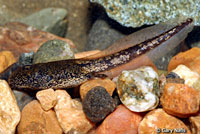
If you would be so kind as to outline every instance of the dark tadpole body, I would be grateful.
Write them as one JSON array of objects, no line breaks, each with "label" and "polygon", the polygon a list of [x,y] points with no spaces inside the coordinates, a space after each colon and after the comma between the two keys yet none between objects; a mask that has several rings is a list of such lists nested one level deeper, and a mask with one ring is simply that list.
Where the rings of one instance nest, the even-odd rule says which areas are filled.
[{"label": "dark tadpole body", "polygon": [[95,77],[98,73],[112,69],[120,65],[125,64],[129,62],[135,58],[150,51],[159,46],[165,42],[169,40],[187,26],[192,23],[192,19],[188,19],[184,22],[183,22],[167,31],[157,36],[147,40],[134,46],[113,54],[103,57],[95,59],[75,59],[59,61],[46,63],[41,63],[28,66],[24,66],[19,68],[15,71],[12,74],[9,78],[9,84],[14,88],[24,88],[35,89],[58,88],[68,88],[77,86],[91,78]]}]

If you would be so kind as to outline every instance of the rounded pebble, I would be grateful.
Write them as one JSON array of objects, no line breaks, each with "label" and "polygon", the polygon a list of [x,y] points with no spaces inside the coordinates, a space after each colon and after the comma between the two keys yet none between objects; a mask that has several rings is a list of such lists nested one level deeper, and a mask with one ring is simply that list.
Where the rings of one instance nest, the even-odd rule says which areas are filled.
[{"label": "rounded pebble", "polygon": [[106,90],[105,88],[98,86],[90,90],[86,95],[83,101],[83,109],[87,117],[93,122],[100,122],[102,120],[110,113],[115,109],[115,104],[112,97],[109,94]]},{"label": "rounded pebble", "polygon": [[158,106],[159,100],[158,96],[159,97],[161,93],[159,86],[158,79],[158,75],[151,67],[145,66],[146,67],[142,67],[135,70],[123,71],[119,77],[117,83],[117,91],[121,101],[124,105],[132,111],[139,112],[141,112],[148,111],[153,109]]}]

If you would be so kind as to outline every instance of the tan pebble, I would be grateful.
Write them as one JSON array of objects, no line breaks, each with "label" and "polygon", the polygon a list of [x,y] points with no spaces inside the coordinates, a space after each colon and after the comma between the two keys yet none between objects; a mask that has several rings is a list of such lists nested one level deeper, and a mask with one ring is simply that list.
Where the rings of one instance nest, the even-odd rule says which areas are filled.
[{"label": "tan pebble", "polygon": [[101,86],[105,88],[106,90],[110,95],[111,96],[112,96],[114,89],[115,91],[116,85],[113,81],[109,80],[111,79],[105,78],[107,79],[96,79],[90,80],[86,82],[80,86],[80,94],[82,101],[83,99],[87,93],[89,91],[93,88],[97,86]]},{"label": "tan pebble", "polygon": [[57,99],[56,93],[55,93],[53,89],[45,89],[47,90],[42,90],[37,92],[36,97],[39,101],[42,107],[45,111],[47,111],[54,107],[56,103]]},{"label": "tan pebble", "polygon": [[75,55],[75,59],[78,59],[83,58],[89,56],[95,55],[97,53],[102,52],[99,50],[93,50],[84,52],[76,53]]},{"label": "tan pebble", "polygon": [[200,91],[199,91],[184,84],[172,83],[167,83],[164,88],[164,91],[162,96],[160,100],[164,110],[168,113],[178,117],[182,117],[183,118],[188,117],[198,112],[200,103]]},{"label": "tan pebble", "polygon": [[14,55],[13,56],[12,52],[8,51],[4,51],[0,52],[0,73],[3,71],[12,64],[16,62]]},{"label": "tan pebble", "polygon": [[[114,112],[109,115],[97,129],[96,132],[96,134],[137,134],[139,124],[141,121],[143,116],[139,113],[132,112],[123,105],[119,105]],[[94,133],[94,129],[91,133],[93,134]]]},{"label": "tan pebble", "polygon": [[[56,106],[54,108],[55,111],[59,122],[64,132],[64,133],[68,133],[73,131],[74,132],[79,132],[86,133],[92,128],[94,124],[91,123],[86,117],[82,109],[81,103],[79,101],[72,99],[74,100],[72,100],[69,94],[64,90],[56,90],[57,98],[58,99],[57,102]],[[78,102],[80,103],[78,104],[77,104]]]},{"label": "tan pebble", "polygon": [[47,111],[47,112],[43,110],[40,104],[37,100],[34,100],[26,105],[22,111],[21,121],[20,122],[18,126],[18,134],[61,134],[63,133],[61,127],[60,127],[58,122],[56,116],[55,112],[52,110]]},{"label": "tan pebble", "polygon": [[170,130],[173,130],[173,134],[176,130],[176,133],[183,134],[188,133],[186,134],[191,134],[190,130],[187,127],[182,121],[168,114],[162,109],[156,109],[154,110],[149,112],[144,118],[141,122],[138,129],[138,134],[158,134],[158,130],[159,131],[160,131],[159,133],[169,133]]},{"label": "tan pebble", "polygon": [[200,116],[193,116],[189,118],[189,120],[191,124],[190,123],[191,127],[190,125],[192,133],[193,134],[200,134]]},{"label": "tan pebble", "polygon": [[16,127],[20,120],[20,111],[15,97],[7,82],[4,80],[0,80],[0,133],[3,134],[14,134],[15,132]]}]

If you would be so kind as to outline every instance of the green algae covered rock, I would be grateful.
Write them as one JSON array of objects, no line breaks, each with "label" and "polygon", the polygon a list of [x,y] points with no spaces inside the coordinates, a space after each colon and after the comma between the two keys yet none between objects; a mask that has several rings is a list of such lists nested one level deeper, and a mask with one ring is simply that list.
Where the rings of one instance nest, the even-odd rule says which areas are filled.
[{"label": "green algae covered rock", "polygon": [[35,54],[33,58],[33,62],[34,64],[38,63],[42,63],[54,61],[69,59],[73,59],[74,58],[74,54],[70,47],[67,43],[60,40],[51,40],[49,41],[48,41],[41,46]]},{"label": "green algae covered rock", "polygon": [[200,1],[198,0],[178,0],[174,1],[164,0],[89,0],[92,2],[98,3],[102,5],[106,10],[108,16],[114,19],[124,26],[131,27],[137,27],[141,26],[145,24],[149,25],[153,24],[157,24],[160,22],[164,22],[170,19],[181,16],[191,17],[194,18],[195,25],[200,25]]}]

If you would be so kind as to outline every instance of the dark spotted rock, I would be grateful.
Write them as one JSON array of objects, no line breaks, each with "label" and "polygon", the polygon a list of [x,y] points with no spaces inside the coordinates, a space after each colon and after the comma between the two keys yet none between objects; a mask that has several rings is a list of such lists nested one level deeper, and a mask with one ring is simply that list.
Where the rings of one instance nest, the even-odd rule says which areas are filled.
[{"label": "dark spotted rock", "polygon": [[112,97],[109,94],[105,89],[106,88],[100,87],[102,86],[97,86],[90,90],[86,95],[83,101],[83,109],[85,113],[88,118],[89,119],[93,122],[100,122],[102,120],[110,113],[115,109],[115,104]]},{"label": "dark spotted rock", "polygon": [[179,83],[184,84],[185,82],[185,80],[181,78],[180,77],[179,75],[173,72],[170,72],[166,77],[167,84],[168,83]]}]

